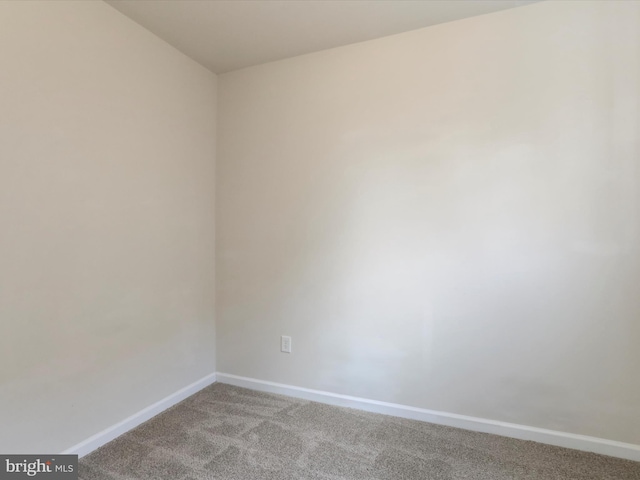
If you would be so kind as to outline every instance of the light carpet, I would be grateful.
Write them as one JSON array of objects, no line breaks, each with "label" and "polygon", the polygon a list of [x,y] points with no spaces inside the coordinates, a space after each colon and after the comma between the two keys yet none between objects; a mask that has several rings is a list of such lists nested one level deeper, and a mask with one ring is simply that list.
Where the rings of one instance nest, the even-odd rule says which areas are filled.
[{"label": "light carpet", "polygon": [[517,480],[640,480],[640,463],[519,440],[321,404],[217,383],[203,390],[80,460],[79,475],[81,480],[203,480],[214,479],[237,480],[278,480],[282,479],[311,480]]}]

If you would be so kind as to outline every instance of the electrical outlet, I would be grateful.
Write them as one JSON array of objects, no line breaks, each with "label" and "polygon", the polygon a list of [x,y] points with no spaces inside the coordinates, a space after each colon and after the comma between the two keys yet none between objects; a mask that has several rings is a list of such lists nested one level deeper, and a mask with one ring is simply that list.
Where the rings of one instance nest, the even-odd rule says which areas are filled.
[{"label": "electrical outlet", "polygon": [[291,353],[292,345],[292,340],[290,336],[281,336],[281,352],[287,353]]}]

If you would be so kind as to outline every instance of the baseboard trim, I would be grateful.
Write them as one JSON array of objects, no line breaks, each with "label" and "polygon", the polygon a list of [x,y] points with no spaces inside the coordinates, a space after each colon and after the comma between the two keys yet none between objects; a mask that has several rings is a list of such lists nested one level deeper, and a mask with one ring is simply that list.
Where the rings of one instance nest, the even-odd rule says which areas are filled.
[{"label": "baseboard trim", "polygon": [[218,382],[265,392],[280,394],[337,406],[347,407],[366,411],[460,428],[468,430],[494,434],[498,435],[611,456],[640,462],[640,445],[626,443],[599,438],[527,426],[492,420],[425,409],[316,390],[217,372],[216,377]]},{"label": "baseboard trim", "polygon": [[74,454],[82,457],[86,455],[121,435],[134,428],[206,387],[216,382],[216,374],[213,373],[173,393],[161,400],[149,406],[96,434],[62,452],[62,454]]}]

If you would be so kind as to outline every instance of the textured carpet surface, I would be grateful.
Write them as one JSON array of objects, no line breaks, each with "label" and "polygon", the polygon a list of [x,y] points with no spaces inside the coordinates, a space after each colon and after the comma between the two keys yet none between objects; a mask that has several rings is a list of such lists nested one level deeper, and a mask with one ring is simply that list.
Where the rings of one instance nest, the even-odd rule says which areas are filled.
[{"label": "textured carpet surface", "polygon": [[447,480],[470,479],[503,480],[531,479],[542,480],[640,480],[640,463],[518,440],[331,406],[219,384],[214,384],[80,460],[79,471],[81,480],[118,480],[133,479],[178,480],[222,479],[237,480],[306,479],[339,480]]}]

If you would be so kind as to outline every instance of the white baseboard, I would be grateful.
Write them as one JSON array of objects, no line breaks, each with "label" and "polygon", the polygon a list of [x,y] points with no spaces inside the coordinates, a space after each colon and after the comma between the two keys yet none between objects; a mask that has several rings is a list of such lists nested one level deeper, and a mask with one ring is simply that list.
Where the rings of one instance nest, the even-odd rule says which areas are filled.
[{"label": "white baseboard", "polygon": [[216,373],[218,382],[261,391],[280,394],[327,404],[345,407],[448,426],[547,444],[637,461],[640,461],[640,445],[631,444],[593,437],[486,419],[395,404],[299,387],[221,373]]},{"label": "white baseboard", "polygon": [[216,382],[216,373],[207,376],[177,391],[161,400],[96,434],[62,452],[62,454],[75,454],[82,457],[114,439],[148,420],[204,388]]}]

